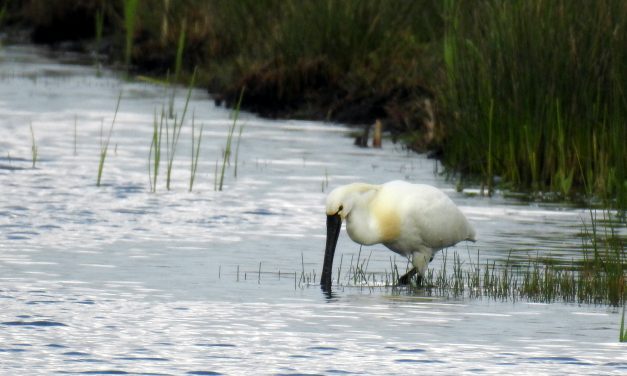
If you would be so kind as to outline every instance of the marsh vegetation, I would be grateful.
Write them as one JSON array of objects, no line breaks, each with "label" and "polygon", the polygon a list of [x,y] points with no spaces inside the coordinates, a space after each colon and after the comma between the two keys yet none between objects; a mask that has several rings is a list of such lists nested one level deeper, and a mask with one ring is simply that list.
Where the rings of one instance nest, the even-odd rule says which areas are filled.
[{"label": "marsh vegetation", "polygon": [[[49,3],[35,0],[5,4],[3,12],[6,25],[30,24],[34,41],[54,42],[95,38],[113,61],[123,61],[126,68],[169,77],[183,83],[198,66],[197,85],[208,88],[219,99],[235,107],[242,87],[247,86],[247,96],[241,107],[266,115],[336,120],[368,125],[381,118],[387,132],[416,150],[440,150],[448,174],[463,185],[482,184],[488,194],[496,188],[527,192],[536,199],[595,202],[619,210],[626,210],[627,153],[623,153],[627,113],[627,54],[623,47],[627,42],[627,4],[620,0],[602,0],[593,2],[536,0],[521,2],[490,0],[474,3],[453,0],[385,1],[299,1],[295,0],[241,1],[115,1],[90,0],[77,3],[66,0]],[[78,14],[89,25],[67,23]]]}]

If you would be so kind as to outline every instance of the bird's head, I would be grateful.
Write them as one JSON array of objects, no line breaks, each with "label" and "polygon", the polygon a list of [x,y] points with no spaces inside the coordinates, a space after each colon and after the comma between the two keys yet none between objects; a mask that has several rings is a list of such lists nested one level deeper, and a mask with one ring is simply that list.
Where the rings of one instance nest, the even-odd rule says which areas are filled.
[{"label": "bird's head", "polygon": [[351,191],[347,188],[350,186],[340,186],[331,191],[327,197],[326,202],[326,212],[327,216],[339,216],[341,220],[344,220],[350,211],[353,204],[353,200],[350,193]]},{"label": "bird's head", "polygon": [[340,186],[331,191],[328,195],[326,201],[326,212],[327,216],[338,215],[343,221],[347,218],[358,201],[362,201],[367,197],[371,197],[368,193],[374,193],[379,188],[378,186],[364,183],[353,183],[346,185]]},{"label": "bird's head", "polygon": [[361,183],[355,183],[338,187],[331,191],[327,197],[326,202],[327,226],[327,235],[325,253],[321,278],[321,285],[324,291],[330,291],[331,283],[332,269],[334,254],[341,227],[342,221],[348,218],[354,206],[364,193],[375,190],[377,186]]}]

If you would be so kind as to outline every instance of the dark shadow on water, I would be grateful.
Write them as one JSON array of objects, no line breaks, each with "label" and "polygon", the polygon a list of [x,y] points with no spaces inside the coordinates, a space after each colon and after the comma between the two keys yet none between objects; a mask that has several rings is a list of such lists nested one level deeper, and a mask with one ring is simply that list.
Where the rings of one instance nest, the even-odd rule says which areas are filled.
[{"label": "dark shadow on water", "polygon": [[12,165],[0,164],[0,170],[7,170],[12,171],[21,170],[25,170],[28,168],[15,166]]},{"label": "dark shadow on water", "polygon": [[526,359],[532,362],[552,362],[565,364],[588,365],[593,365],[590,363],[579,360],[578,358],[554,356],[556,357],[531,357]]},{"label": "dark shadow on water", "polygon": [[327,302],[333,302],[338,300],[339,296],[338,294],[333,292],[332,287],[331,285],[326,285],[324,284],[320,286],[323,293],[324,297]]},{"label": "dark shadow on water", "polygon": [[36,327],[44,327],[63,326],[67,326],[65,324],[53,321],[41,320],[37,320],[39,321],[14,321],[4,322],[0,323],[3,325],[10,326],[15,326]]}]

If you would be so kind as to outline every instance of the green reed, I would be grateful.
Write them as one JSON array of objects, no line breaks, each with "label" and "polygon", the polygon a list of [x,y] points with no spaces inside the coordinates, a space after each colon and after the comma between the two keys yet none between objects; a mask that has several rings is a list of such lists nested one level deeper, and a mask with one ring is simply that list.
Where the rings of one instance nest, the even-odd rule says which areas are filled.
[{"label": "green reed", "polygon": [[[186,34],[186,22],[184,18],[181,24],[181,29],[179,35],[176,52],[175,61],[174,72],[174,76],[172,80],[174,84],[178,83],[181,74],[183,58],[183,54],[185,46]],[[173,118],[173,112],[175,92],[174,86],[170,95],[169,116]],[[168,73],[167,82],[170,82],[170,78]]]},{"label": "green reed", "polygon": [[623,306],[623,310],[622,314],[620,327],[619,332],[619,341],[622,342],[627,342],[627,328],[625,325],[625,306]]},{"label": "green reed", "polygon": [[201,124],[200,129],[198,134],[198,138],[196,138],[195,133],[195,117],[192,113],[191,129],[192,127],[191,140],[191,146],[192,144],[191,153],[190,178],[189,183],[189,192],[191,192],[194,184],[198,166],[198,162],[200,153],[200,149],[204,124]]},{"label": "green reed", "polygon": [[130,67],[132,58],[132,53],[134,41],[134,37],[135,29],[137,18],[137,12],[139,1],[137,0],[123,0],[124,10],[124,17],[125,39],[125,51],[124,55],[125,59],[125,64],[127,71]]},{"label": "green reed", "polygon": [[153,120],[153,130],[148,160],[148,170],[151,192],[156,192],[157,184],[157,179],[159,172],[161,157],[161,152],[162,138],[165,115],[164,109],[162,107],[159,118],[155,109]]},{"label": "green reed", "polygon": [[117,101],[113,118],[106,139],[103,139],[103,124],[101,121],[100,136],[100,149],[98,170],[96,186],[101,186],[101,180],[105,162],[109,146],[112,133],[114,127],[118,112],[122,96],[122,92],[120,92]]},{"label": "green reed", "polygon": [[224,177],[227,163],[230,163],[231,149],[232,142],[233,136],[237,123],[239,116],[240,109],[244,94],[245,88],[243,87],[240,92],[239,98],[237,103],[232,113],[233,121],[231,125],[228,130],[225,148],[223,153],[222,164],[219,181],[217,185],[217,190],[222,191],[223,187]]},{"label": "green reed", "polygon": [[38,149],[32,124],[32,121],[30,124],[31,144],[31,152],[32,164],[32,168],[35,168],[38,156]]},{"label": "green reed", "polygon": [[181,27],[177,44],[177,48],[176,52],[175,63],[174,75],[175,83],[180,77],[181,71],[182,69],[183,55],[185,47],[186,35],[186,26],[187,24],[184,18],[181,23]]}]

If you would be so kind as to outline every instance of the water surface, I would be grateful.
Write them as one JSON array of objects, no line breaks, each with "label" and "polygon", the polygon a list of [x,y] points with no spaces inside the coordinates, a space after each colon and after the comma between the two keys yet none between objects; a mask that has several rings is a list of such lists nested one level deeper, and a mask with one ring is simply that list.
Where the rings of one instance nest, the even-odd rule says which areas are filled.
[{"label": "water surface", "polygon": [[[241,113],[242,133],[236,179],[233,159],[226,172],[224,191],[215,192],[215,167],[220,161],[230,123],[230,110],[216,107],[204,91],[193,91],[189,106],[197,126],[204,124],[200,163],[193,191],[188,192],[191,145],[191,124],[186,121],[175,156],[171,191],[166,191],[163,163],[156,192],[150,193],[148,161],[154,113],[168,103],[166,88],[142,82],[127,82],[108,70],[98,76],[95,67],[31,47],[5,46],[0,49],[0,310],[0,374],[164,374],[169,375],[248,374],[624,374],[627,370],[627,348],[618,342],[618,310],[602,306],[495,301],[422,296],[379,288],[340,287],[330,301],[317,286],[301,282],[300,273],[320,274],[325,233],[324,196],[334,186],[355,181],[383,182],[398,179],[435,185],[449,194],[476,227],[479,242],[450,248],[467,260],[479,251],[483,260],[526,259],[540,254],[568,260],[580,258],[582,222],[589,221],[587,210],[560,205],[528,204],[499,196],[488,198],[455,192],[452,184],[435,173],[437,163],[385,141],[382,150],[354,148],[349,129],[341,125],[302,121],[272,121]],[[106,137],[120,91],[122,100],[104,169],[102,187],[95,187],[102,131]],[[392,254],[381,246],[363,247],[361,255],[370,257],[369,271],[389,271]],[[347,261],[358,256],[360,248],[341,233],[336,260]],[[32,169],[31,123],[39,158]],[[186,89],[178,88],[175,108],[180,114]],[[438,268],[443,258],[438,254],[431,266]],[[402,268],[406,263],[397,257],[392,260]]]}]

